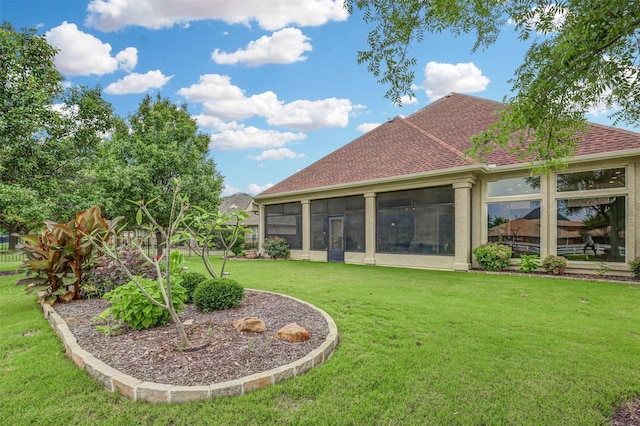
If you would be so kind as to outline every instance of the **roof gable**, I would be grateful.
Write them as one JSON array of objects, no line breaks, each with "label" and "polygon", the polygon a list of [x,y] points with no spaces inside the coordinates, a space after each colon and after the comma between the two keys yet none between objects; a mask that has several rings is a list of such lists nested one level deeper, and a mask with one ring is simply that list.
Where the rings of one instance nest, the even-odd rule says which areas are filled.
[{"label": "roof gable", "polygon": [[[405,118],[398,117],[379,126],[263,192],[258,197],[367,181],[455,168],[477,164],[464,156],[464,151],[471,148],[470,138],[497,120],[499,110],[503,104],[498,102],[456,93],[452,93]],[[590,125],[590,130],[581,142],[577,156],[607,152],[614,152],[632,149],[640,149],[640,134],[616,128],[598,125]],[[487,155],[486,162],[500,166],[522,163],[516,156],[505,151],[498,150]]]}]

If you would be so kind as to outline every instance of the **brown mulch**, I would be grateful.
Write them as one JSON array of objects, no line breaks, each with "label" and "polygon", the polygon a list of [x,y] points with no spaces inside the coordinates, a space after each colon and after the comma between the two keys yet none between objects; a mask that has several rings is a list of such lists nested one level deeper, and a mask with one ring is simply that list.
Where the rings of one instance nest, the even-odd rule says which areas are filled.
[{"label": "brown mulch", "polygon": [[[185,326],[185,330],[195,350],[179,350],[179,341],[176,329],[172,324],[141,331],[127,329],[122,334],[110,337],[97,330],[94,318],[110,303],[104,299],[81,300],[68,303],[56,303],[53,308],[66,320],[80,347],[115,369],[143,381],[177,385],[207,385],[239,378],[285,365],[302,358],[321,345],[330,331],[328,325],[322,314],[303,303],[279,295],[246,290],[244,298],[238,308],[202,313],[193,305],[187,305],[179,315]],[[281,327],[294,322],[308,330],[311,337],[309,341],[297,343],[276,340],[273,336]],[[262,333],[238,332],[232,325],[233,321],[244,317],[258,317],[266,323],[267,331]]]}]

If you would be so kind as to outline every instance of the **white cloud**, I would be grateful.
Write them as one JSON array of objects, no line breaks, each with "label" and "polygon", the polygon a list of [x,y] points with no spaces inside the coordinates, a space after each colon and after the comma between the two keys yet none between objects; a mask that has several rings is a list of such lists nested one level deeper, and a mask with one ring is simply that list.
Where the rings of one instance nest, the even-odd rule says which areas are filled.
[{"label": "white cloud", "polygon": [[227,120],[242,120],[257,116],[266,118],[269,125],[286,127],[298,130],[314,130],[327,127],[347,127],[350,113],[354,108],[350,100],[333,98],[315,101],[300,100],[285,104],[279,100],[275,93],[268,91],[247,97],[242,89],[232,84],[229,77],[215,74],[201,75],[199,83],[179,90],[178,93],[183,96],[190,102],[202,102],[203,110],[199,118],[200,123],[215,123]]},{"label": "white cloud", "polygon": [[154,70],[143,74],[133,73],[126,76],[120,80],[107,86],[105,89],[105,93],[115,95],[144,93],[150,89],[158,89],[165,85],[173,76],[165,76],[160,70]]},{"label": "white cloud", "polygon": [[261,148],[265,149],[281,147],[293,141],[306,139],[306,135],[301,133],[283,132],[272,130],[259,129],[253,126],[249,126],[234,130],[227,130],[211,135],[210,148],[223,151],[236,150],[250,148]]},{"label": "white cloud", "polygon": [[119,67],[122,71],[130,72],[134,69],[137,64],[137,59],[138,61],[137,54],[138,52],[136,48],[132,47],[128,47],[116,55],[116,60],[118,61]]},{"label": "white cloud", "polygon": [[421,86],[425,91],[431,101],[435,101],[451,92],[470,93],[482,91],[486,88],[490,81],[486,76],[482,75],[482,71],[472,63],[447,64],[434,62],[429,62],[425,68],[425,79]]},{"label": "white cloud", "polygon": [[306,41],[310,40],[298,28],[286,28],[272,34],[272,37],[265,36],[249,43],[246,49],[240,49],[232,53],[226,53],[222,52],[217,49],[212,53],[212,59],[219,64],[232,64],[243,63],[253,67],[268,64],[287,64],[306,60],[307,56],[303,56],[304,52],[312,50],[312,46]]},{"label": "white cloud", "polygon": [[231,77],[217,74],[207,74],[201,76],[198,84],[191,85],[190,87],[180,89],[178,93],[193,102],[203,102],[209,100],[238,99],[243,99],[245,95],[239,87],[231,84]]},{"label": "white cloud", "polygon": [[273,160],[292,159],[301,158],[305,156],[305,154],[298,154],[291,150],[287,148],[281,148],[277,149],[273,149],[264,151],[258,156],[250,156],[247,158],[258,161],[269,160]]},{"label": "white cloud", "polygon": [[80,31],[75,24],[64,21],[60,26],[50,29],[45,35],[48,43],[59,49],[54,61],[57,68],[61,73],[68,75],[89,75],[93,74],[100,75],[111,73],[119,69],[129,72],[137,65],[137,48],[129,47],[118,53],[113,58],[111,54],[112,46],[108,43],[104,43],[92,35]]},{"label": "white cloud", "polygon": [[272,31],[291,25],[300,26],[319,26],[331,21],[345,21],[349,15],[343,6],[343,0],[218,0],[92,0],[87,7],[88,13],[86,24],[104,31],[113,31],[129,26],[140,26],[151,29],[157,29],[187,24],[193,21],[212,19],[247,25],[255,20],[261,28]]},{"label": "white cloud", "polygon": [[383,123],[363,123],[357,126],[357,130],[363,133],[369,132],[371,130],[377,127]]},{"label": "white cloud", "polygon": [[330,98],[325,100],[315,101],[301,100],[295,101],[285,105],[278,111],[269,111],[272,113],[268,117],[268,123],[272,125],[282,126],[300,130],[315,130],[326,127],[346,127],[348,124],[349,114],[352,110],[352,103],[347,99],[342,99]]},{"label": "white cloud", "polygon": [[417,98],[415,96],[413,97],[409,95],[405,95],[401,97],[401,104],[405,106],[408,105],[417,104],[418,102]]},{"label": "white cloud", "polygon": [[274,185],[270,183],[261,186],[256,184],[252,184],[248,185],[248,190],[249,194],[256,195],[272,187]]}]

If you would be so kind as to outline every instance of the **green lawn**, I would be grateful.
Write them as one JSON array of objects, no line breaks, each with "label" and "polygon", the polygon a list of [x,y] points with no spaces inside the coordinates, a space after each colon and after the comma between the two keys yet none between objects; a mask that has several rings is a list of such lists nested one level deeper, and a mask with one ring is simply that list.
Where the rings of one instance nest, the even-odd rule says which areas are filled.
[{"label": "green lawn", "polygon": [[[30,297],[14,286],[15,277],[0,277],[0,424],[129,425],[133,424],[180,425],[230,424],[407,425],[435,424],[580,425],[607,424],[614,408],[640,393],[640,286],[620,283],[574,281],[545,278],[456,273],[290,261],[230,261],[227,270],[246,287],[275,291],[301,298],[325,310],[336,321],[342,340],[332,359],[306,374],[275,386],[239,397],[219,399],[176,406],[134,402],[105,391],[63,355],[64,349]],[[191,270],[205,270],[192,259]]]}]

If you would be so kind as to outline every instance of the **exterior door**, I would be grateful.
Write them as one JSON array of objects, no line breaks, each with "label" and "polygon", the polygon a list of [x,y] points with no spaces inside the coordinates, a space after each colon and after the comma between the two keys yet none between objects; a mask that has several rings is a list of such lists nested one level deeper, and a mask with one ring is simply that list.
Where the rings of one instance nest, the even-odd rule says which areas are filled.
[{"label": "exterior door", "polygon": [[329,243],[328,260],[331,262],[344,262],[344,256],[343,217],[329,217]]}]

